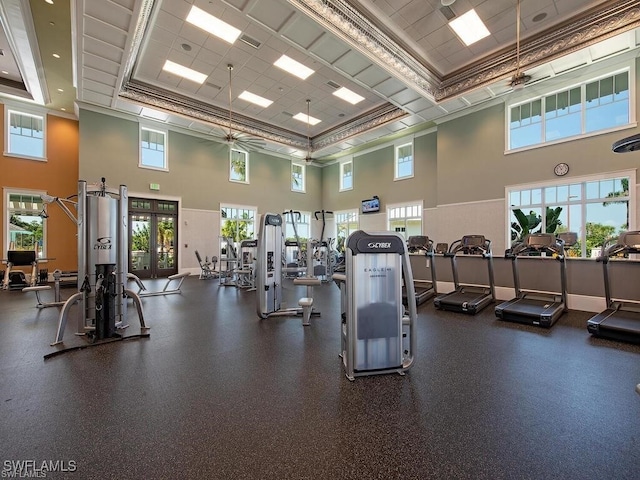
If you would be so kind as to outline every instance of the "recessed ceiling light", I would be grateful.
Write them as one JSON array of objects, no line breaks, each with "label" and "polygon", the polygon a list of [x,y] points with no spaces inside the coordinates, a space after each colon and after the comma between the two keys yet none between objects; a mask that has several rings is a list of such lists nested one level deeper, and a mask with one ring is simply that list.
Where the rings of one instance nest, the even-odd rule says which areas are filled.
[{"label": "recessed ceiling light", "polygon": [[304,113],[299,113],[291,117],[295,119],[311,125],[315,125],[321,122],[321,120],[315,118]]},{"label": "recessed ceiling light", "polygon": [[54,3],[54,1],[52,0],[45,0],[46,3],[51,4],[53,5]]},{"label": "recessed ceiling light", "polygon": [[2,70],[1,73],[5,75],[8,75],[9,73],[8,71],[4,70]]},{"label": "recessed ceiling light", "polygon": [[460,38],[466,46],[470,45],[491,34],[473,8],[465,14],[450,21],[449,25]]},{"label": "recessed ceiling light", "polygon": [[341,88],[337,90],[332,94],[354,105],[365,99],[363,97],[350,90],[345,87],[341,87]]},{"label": "recessed ceiling light", "polygon": [[271,105],[273,101],[257,95],[247,91],[243,91],[238,97],[239,98],[262,107],[265,108]]},{"label": "recessed ceiling light", "polygon": [[230,25],[214,16],[193,5],[186,19],[186,21],[206,31],[211,34],[224,40],[231,44],[233,44],[240,34],[240,30]]},{"label": "recessed ceiling light", "polygon": [[59,59],[60,57],[60,55],[56,53],[55,53],[51,55],[54,56],[52,57]]},{"label": "recessed ceiling light", "polygon": [[61,93],[65,91],[61,88],[58,88],[57,91]]},{"label": "recessed ceiling light", "polygon": [[206,79],[208,75],[201,73],[189,68],[176,63],[166,59],[163,69],[168,72],[173,73],[182,77],[193,81],[202,84]]},{"label": "recessed ceiling light", "polygon": [[66,111],[66,108],[62,107],[61,108],[62,111]]},{"label": "recessed ceiling light", "polygon": [[314,73],[314,70],[311,69],[291,58],[283,54],[274,64],[276,66],[295,76],[304,80]]},{"label": "recessed ceiling light", "polygon": [[532,22],[537,22],[541,21],[547,17],[547,13],[546,12],[542,12],[536,15],[532,18]]}]

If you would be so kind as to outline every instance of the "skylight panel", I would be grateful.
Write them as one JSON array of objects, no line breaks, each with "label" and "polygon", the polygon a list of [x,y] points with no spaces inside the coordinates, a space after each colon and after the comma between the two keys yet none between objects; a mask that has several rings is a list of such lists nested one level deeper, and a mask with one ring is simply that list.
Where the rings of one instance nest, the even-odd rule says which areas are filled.
[{"label": "skylight panel", "polygon": [[239,98],[262,107],[265,108],[271,105],[273,101],[247,91],[243,91],[238,97]]},{"label": "skylight panel", "polygon": [[491,34],[473,8],[461,16],[456,18],[449,22],[450,26],[467,47],[468,46]]},{"label": "skylight panel", "polygon": [[332,94],[354,105],[364,100],[364,98],[358,94],[350,90],[345,87],[341,87]]},{"label": "skylight panel", "polygon": [[186,19],[186,21],[227,42],[233,44],[242,32],[240,30],[195,6],[192,7]]},{"label": "skylight panel", "polygon": [[314,73],[314,70],[311,69],[291,58],[283,54],[274,64],[274,65],[295,76],[303,80],[304,80]]},{"label": "skylight panel", "polygon": [[321,122],[322,121],[318,119],[306,114],[301,112],[293,116],[294,119],[301,121],[310,125],[315,125]]},{"label": "skylight panel", "polygon": [[207,75],[171,61],[166,59],[163,70],[180,76],[198,83],[201,84],[207,79]]}]

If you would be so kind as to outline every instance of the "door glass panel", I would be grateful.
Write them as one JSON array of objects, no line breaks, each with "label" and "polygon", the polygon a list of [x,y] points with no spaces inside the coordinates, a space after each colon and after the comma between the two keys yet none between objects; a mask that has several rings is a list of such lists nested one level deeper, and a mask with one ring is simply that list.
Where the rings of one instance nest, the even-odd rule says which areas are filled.
[{"label": "door glass panel", "polygon": [[157,216],[157,249],[158,253],[157,260],[157,268],[160,269],[174,268],[174,234],[175,230],[173,217],[165,217]]},{"label": "door glass panel", "polygon": [[131,252],[132,266],[133,270],[150,270],[150,240],[151,218],[149,215],[133,215],[131,218],[132,237]]}]

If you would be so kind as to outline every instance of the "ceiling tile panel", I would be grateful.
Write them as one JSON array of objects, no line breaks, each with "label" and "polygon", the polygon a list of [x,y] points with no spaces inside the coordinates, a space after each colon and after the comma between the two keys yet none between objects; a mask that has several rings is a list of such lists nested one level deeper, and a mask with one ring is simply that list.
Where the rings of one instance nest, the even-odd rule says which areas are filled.
[{"label": "ceiling tile panel", "polygon": [[101,41],[108,45],[110,45],[123,50],[126,44],[127,33],[121,29],[90,17],[86,17],[84,24],[84,33],[87,37],[96,39]]},{"label": "ceiling tile panel", "polygon": [[376,85],[374,89],[376,91],[385,97],[390,97],[406,89],[406,86],[398,80],[394,78],[388,78],[388,79]]},{"label": "ceiling tile panel", "polygon": [[310,49],[310,52],[331,65],[338,59],[349,52],[350,48],[344,44],[340,42],[330,35],[323,35]]},{"label": "ceiling tile panel", "polygon": [[120,69],[120,64],[106,59],[90,52],[85,52],[82,56],[82,60],[85,67],[88,67],[114,76],[118,76]]},{"label": "ceiling tile panel", "polygon": [[84,51],[89,54],[103,58],[111,62],[119,64],[122,60],[123,56],[123,51],[119,48],[98,40],[92,37],[87,37],[84,42]]},{"label": "ceiling tile panel", "polygon": [[124,32],[128,31],[131,27],[132,15],[132,11],[128,9],[117,6],[110,5],[110,2],[101,1],[103,2],[89,2],[84,4],[84,13],[86,16],[95,18]]},{"label": "ceiling tile panel", "polygon": [[385,80],[389,79],[389,74],[387,73],[377,66],[372,65],[368,67],[368,68],[356,75],[356,79],[360,81],[371,88],[379,84]]},{"label": "ceiling tile panel", "polygon": [[247,9],[247,16],[275,32],[280,32],[284,25],[295,15],[295,11],[287,4],[282,2],[275,2],[257,1]]},{"label": "ceiling tile panel", "polygon": [[182,27],[184,22],[184,18],[179,18],[161,9],[157,15],[157,19],[154,25],[152,30],[154,30],[158,27],[165,29],[168,32],[178,32]]},{"label": "ceiling tile panel", "polygon": [[335,67],[347,74],[351,76],[355,76],[370,66],[371,66],[371,62],[360,54],[352,50],[351,50],[338,59],[334,64]]},{"label": "ceiling tile panel", "polygon": [[281,31],[282,36],[301,48],[305,50],[315,43],[318,39],[324,35],[324,30],[314,23],[299,15],[293,18]]}]

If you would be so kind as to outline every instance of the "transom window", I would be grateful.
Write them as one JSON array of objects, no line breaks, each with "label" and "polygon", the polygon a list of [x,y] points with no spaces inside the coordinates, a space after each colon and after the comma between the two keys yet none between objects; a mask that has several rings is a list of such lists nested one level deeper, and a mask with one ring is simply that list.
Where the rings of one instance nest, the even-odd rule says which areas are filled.
[{"label": "transom window", "polygon": [[167,151],[167,136],[166,132],[143,127],[140,127],[140,158],[139,165],[140,167],[164,170],[168,170]]},{"label": "transom window", "polygon": [[338,252],[343,252],[345,248],[345,242],[349,235],[359,229],[359,225],[358,210],[347,210],[349,211],[336,212],[334,216],[336,228],[336,243]]},{"label": "transom window", "polygon": [[306,190],[306,166],[302,164],[296,163],[292,163],[291,168],[291,190],[295,192],[299,192],[304,193]]},{"label": "transom window", "polygon": [[569,250],[569,256],[588,257],[598,257],[601,253],[601,247],[609,239],[624,231],[635,228],[630,210],[633,205],[634,189],[629,188],[630,183],[635,186],[635,174],[631,172],[627,175],[621,175],[610,178],[575,180],[570,183],[561,183],[546,185],[535,185],[525,188],[507,189],[507,196],[510,206],[508,223],[510,227],[509,240],[512,243],[521,239],[528,233],[558,233],[571,231],[577,233],[579,242]]},{"label": "transom window", "polygon": [[632,120],[630,105],[629,70],[597,79],[538,98],[508,107],[509,139],[509,150],[516,149],[594,133],[630,124]]},{"label": "transom window", "polygon": [[412,204],[389,206],[387,209],[387,214],[388,230],[400,233],[406,239],[410,236],[422,235],[422,202]]},{"label": "transom window", "polygon": [[229,180],[233,182],[245,183],[249,184],[249,157],[247,152],[232,148],[230,151],[230,159]]},{"label": "transom window", "polygon": [[353,161],[349,160],[340,164],[340,191],[349,190],[353,189]]},{"label": "transom window", "polygon": [[46,192],[20,191],[5,190],[6,212],[4,251],[13,250],[36,251],[38,259],[46,257],[46,237],[45,233],[46,221],[41,215],[44,207],[43,201],[40,195]]},{"label": "transom window", "polygon": [[413,143],[408,143],[401,145],[395,147],[395,171],[394,178],[395,180],[414,177],[413,147]]},{"label": "transom window", "polygon": [[44,116],[8,109],[7,112],[7,128],[6,141],[7,139],[6,153],[9,155],[41,160],[45,160],[45,120]]}]

